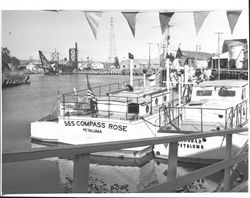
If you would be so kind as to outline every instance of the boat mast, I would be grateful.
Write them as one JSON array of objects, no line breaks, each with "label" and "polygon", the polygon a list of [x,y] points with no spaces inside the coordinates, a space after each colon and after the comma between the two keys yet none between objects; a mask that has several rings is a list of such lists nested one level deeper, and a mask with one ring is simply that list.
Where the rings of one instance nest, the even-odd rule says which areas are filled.
[{"label": "boat mast", "polygon": [[[163,47],[164,59],[166,59],[166,62],[165,61],[166,73],[166,86],[169,91],[170,87],[170,72],[169,57],[167,60],[166,58],[166,54],[167,52],[168,55],[169,51],[170,41],[170,37],[169,33],[170,25],[167,25],[167,28],[165,32],[164,31],[164,35],[166,31],[166,35],[164,37],[163,43]],[[165,45],[166,43],[166,53],[165,54]]]}]

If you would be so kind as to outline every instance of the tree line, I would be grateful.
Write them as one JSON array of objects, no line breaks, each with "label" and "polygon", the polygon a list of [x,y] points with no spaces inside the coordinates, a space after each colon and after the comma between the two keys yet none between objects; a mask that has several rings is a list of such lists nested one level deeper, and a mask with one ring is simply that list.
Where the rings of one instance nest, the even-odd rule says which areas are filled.
[{"label": "tree line", "polygon": [[11,56],[10,52],[7,47],[3,47],[1,48],[2,50],[2,69],[7,66],[9,65],[7,64],[12,64],[16,69],[20,64],[20,60],[14,56]]}]

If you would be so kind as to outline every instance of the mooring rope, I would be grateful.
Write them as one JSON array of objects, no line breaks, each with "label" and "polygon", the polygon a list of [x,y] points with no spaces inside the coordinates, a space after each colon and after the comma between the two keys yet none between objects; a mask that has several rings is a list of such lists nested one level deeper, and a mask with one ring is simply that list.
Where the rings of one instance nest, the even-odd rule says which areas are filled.
[{"label": "mooring rope", "polygon": [[146,122],[150,124],[155,127],[160,127],[160,123],[159,125],[155,125],[154,123],[150,122],[143,117],[141,117],[139,118]]}]

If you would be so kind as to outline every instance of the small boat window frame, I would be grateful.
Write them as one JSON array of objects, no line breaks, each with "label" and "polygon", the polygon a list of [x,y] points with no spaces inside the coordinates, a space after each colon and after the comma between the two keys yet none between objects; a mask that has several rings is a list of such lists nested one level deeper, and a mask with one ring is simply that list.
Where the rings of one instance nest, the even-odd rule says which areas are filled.
[{"label": "small boat window frame", "polygon": [[245,86],[242,90],[242,98],[240,99],[244,100],[246,97],[246,89]]},{"label": "small boat window frame", "polygon": [[212,96],[212,92],[214,91],[206,89],[202,90],[201,91],[200,89],[196,91],[196,96],[201,96],[199,97],[206,96]]},{"label": "small boat window frame", "polygon": [[221,87],[218,93],[218,96],[223,97],[235,97],[236,95],[236,91],[235,90],[231,90],[225,87]]},{"label": "small boat window frame", "polygon": [[155,98],[155,105],[158,105],[158,98]]}]

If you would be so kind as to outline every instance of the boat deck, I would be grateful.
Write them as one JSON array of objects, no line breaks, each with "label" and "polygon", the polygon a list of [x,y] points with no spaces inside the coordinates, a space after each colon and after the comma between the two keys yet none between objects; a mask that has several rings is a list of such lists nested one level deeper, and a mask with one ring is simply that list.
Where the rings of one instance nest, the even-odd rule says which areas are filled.
[{"label": "boat deck", "polygon": [[173,124],[170,124],[170,123],[163,127],[161,128],[168,128],[170,130],[176,130],[177,133],[177,127],[180,130],[186,131],[199,132],[203,131],[204,132],[214,130],[214,131],[217,130],[217,126],[218,128],[219,126],[221,131],[222,129],[223,131],[224,127],[221,122],[203,122],[201,125],[201,121],[187,120],[178,122],[177,118],[176,120],[171,123]]},{"label": "boat deck", "polygon": [[79,95],[77,91],[74,96],[72,93],[63,95],[63,99],[60,108],[60,116],[70,116],[91,117],[106,118],[120,120],[137,120],[141,117],[147,118],[151,115],[156,114],[158,115],[160,106],[166,102],[170,99],[170,92],[164,87],[136,87],[131,90],[125,89],[121,89],[100,94],[96,94],[95,97],[97,100],[97,105],[91,108],[88,97],[83,97]]},{"label": "boat deck", "polygon": [[[131,113],[117,112],[103,111],[99,111],[96,113],[92,113],[91,111],[82,109],[72,108],[69,112],[71,113],[65,113],[65,116],[69,116],[86,117],[91,117],[106,118],[118,120],[125,120],[132,121],[140,119],[142,116],[137,115],[139,114]],[[152,108],[152,112],[153,113],[144,115],[143,118],[146,118],[152,115],[152,114],[156,114],[159,113],[159,106],[155,106],[153,107]]]}]

